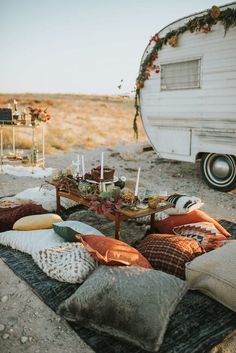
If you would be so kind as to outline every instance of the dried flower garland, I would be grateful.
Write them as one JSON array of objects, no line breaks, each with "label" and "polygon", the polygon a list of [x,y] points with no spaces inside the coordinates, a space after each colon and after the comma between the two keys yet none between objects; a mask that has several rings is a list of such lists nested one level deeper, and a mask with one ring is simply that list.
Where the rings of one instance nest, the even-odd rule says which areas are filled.
[{"label": "dried flower garland", "polygon": [[230,8],[221,11],[219,7],[213,5],[205,14],[201,16],[197,16],[175,30],[170,31],[161,39],[157,33],[150,39],[149,44],[150,45],[154,43],[153,47],[150,52],[147,50],[147,55],[141,65],[140,69],[139,74],[136,81],[135,104],[135,114],[133,123],[133,127],[136,138],[138,138],[138,134],[137,119],[140,114],[140,90],[144,87],[145,81],[149,79],[152,72],[159,73],[160,69],[158,65],[153,63],[158,59],[158,53],[161,49],[164,44],[168,44],[172,47],[176,47],[178,44],[178,36],[188,31],[192,33],[196,32],[200,32],[207,33],[211,31],[212,26],[220,22],[224,27],[225,31],[225,35],[230,27],[236,27],[236,9]]}]

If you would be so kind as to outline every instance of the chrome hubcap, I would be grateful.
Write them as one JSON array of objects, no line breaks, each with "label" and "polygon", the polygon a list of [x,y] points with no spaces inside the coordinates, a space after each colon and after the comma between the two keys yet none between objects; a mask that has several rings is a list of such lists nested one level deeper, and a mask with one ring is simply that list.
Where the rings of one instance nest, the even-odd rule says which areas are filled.
[{"label": "chrome hubcap", "polygon": [[209,154],[205,161],[204,170],[205,168],[205,175],[210,182],[216,185],[221,186],[226,186],[230,184],[234,179],[236,175],[236,166],[235,161],[230,155],[210,154]]},{"label": "chrome hubcap", "polygon": [[218,178],[223,179],[221,178],[226,178],[231,173],[231,169],[229,165],[226,160],[221,157],[220,157],[213,161],[212,169],[212,173]]}]

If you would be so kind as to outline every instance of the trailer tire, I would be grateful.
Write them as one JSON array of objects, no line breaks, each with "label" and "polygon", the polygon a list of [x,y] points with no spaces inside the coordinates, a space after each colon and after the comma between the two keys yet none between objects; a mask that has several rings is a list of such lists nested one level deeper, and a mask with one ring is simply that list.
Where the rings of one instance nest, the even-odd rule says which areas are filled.
[{"label": "trailer tire", "polygon": [[232,155],[220,154],[210,153],[206,153],[202,156],[201,163],[201,172],[204,179],[208,186],[216,190],[225,192],[233,190],[236,186],[236,157]]}]

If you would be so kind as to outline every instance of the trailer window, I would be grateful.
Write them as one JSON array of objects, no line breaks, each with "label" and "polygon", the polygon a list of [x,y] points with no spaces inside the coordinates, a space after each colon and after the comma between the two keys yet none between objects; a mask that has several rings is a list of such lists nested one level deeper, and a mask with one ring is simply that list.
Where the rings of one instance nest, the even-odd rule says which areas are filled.
[{"label": "trailer window", "polygon": [[161,65],[161,90],[170,90],[183,89],[200,88],[200,59],[182,62]]}]

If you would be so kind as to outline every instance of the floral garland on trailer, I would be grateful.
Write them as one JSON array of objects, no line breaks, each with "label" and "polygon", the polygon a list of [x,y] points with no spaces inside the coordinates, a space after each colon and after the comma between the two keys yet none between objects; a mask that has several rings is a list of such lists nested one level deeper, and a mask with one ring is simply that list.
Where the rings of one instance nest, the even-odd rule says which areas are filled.
[{"label": "floral garland on trailer", "polygon": [[219,7],[215,6],[211,6],[213,7],[207,11],[207,13],[201,16],[197,16],[189,21],[185,24],[177,29],[169,32],[161,39],[157,33],[149,40],[149,45],[154,42],[154,45],[150,52],[147,51],[147,55],[145,59],[141,65],[140,71],[136,81],[135,100],[135,114],[133,123],[133,127],[136,138],[138,138],[137,118],[140,114],[140,91],[144,86],[145,81],[149,79],[152,72],[159,73],[160,69],[159,66],[154,64],[154,62],[158,57],[158,53],[161,49],[164,44],[168,44],[172,47],[176,47],[178,43],[178,36],[188,31],[192,33],[196,32],[200,32],[207,33],[211,31],[213,25],[217,24],[219,21],[224,27],[225,31],[225,35],[230,27],[236,27],[236,9],[228,8],[221,11]]}]

